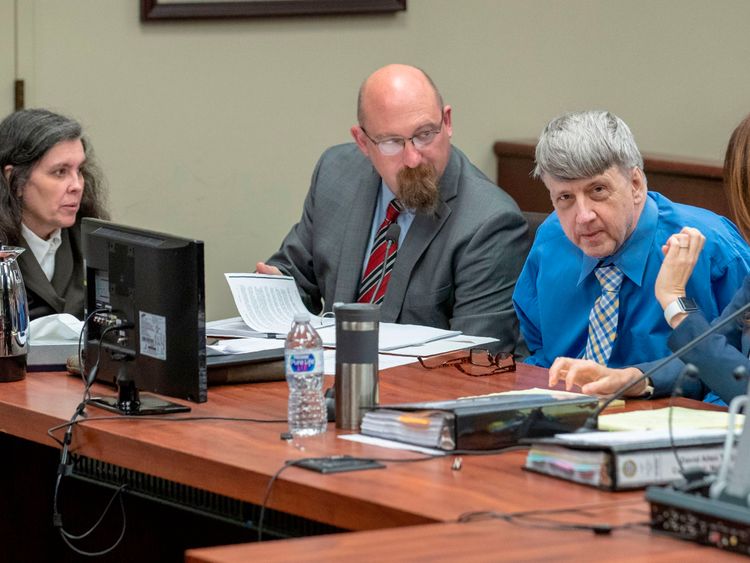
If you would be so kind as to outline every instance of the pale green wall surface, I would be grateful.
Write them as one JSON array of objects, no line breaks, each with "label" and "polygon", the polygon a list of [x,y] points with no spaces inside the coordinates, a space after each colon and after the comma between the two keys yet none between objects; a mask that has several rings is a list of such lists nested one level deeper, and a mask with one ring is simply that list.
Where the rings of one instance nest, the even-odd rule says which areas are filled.
[{"label": "pale green wall surface", "polygon": [[15,15],[14,4],[8,0],[0,1],[0,22],[5,22],[0,24],[0,113],[3,116],[13,110],[14,104],[15,58],[15,41],[16,37],[15,32]]},{"label": "pale green wall surface", "polygon": [[534,138],[549,119],[566,110],[608,108],[630,123],[642,150],[719,160],[731,130],[750,109],[750,33],[750,3],[745,0],[408,0],[408,10],[394,15],[283,18],[141,24],[136,0],[20,0],[19,65],[28,88],[28,105],[49,107],[82,120],[109,181],[111,209],[115,221],[202,239],[206,242],[207,315],[209,319],[236,315],[223,272],[253,270],[255,262],[270,256],[299,215],[314,164],[325,146],[349,140],[349,127],[354,123],[356,89],[373,69],[390,62],[418,64],[430,73],[454,109],[454,142],[494,179],[493,142],[498,139]]}]

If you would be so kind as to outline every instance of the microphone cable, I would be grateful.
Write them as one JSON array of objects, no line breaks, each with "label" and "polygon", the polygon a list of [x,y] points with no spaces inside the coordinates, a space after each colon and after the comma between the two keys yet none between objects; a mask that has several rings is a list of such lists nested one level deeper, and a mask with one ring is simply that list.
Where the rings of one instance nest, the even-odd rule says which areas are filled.
[{"label": "microphone cable", "polygon": [[80,374],[85,387],[87,381],[86,372],[85,360],[84,356],[85,342],[87,342],[88,328],[88,324],[95,315],[107,312],[111,310],[111,308],[105,307],[97,308],[87,315],[83,322],[78,340],[78,362]]},{"label": "microphone cable", "polygon": [[630,499],[632,500],[585,504],[569,508],[547,509],[513,512],[480,511],[461,514],[456,521],[460,523],[468,523],[482,520],[495,519],[501,520],[511,524],[528,527],[551,530],[568,531],[590,531],[597,535],[608,535],[617,530],[640,528],[646,528],[651,525],[649,520],[629,522],[620,524],[576,522],[557,520],[549,517],[556,514],[577,514],[590,515],[598,509],[608,509],[614,506],[619,508],[626,505],[642,504],[642,499]]},{"label": "microphone cable", "polygon": [[[133,323],[120,320],[114,322],[102,330],[98,340],[96,362],[88,374],[83,360],[82,343],[88,324],[93,316],[99,313],[111,311],[108,307],[94,310],[86,318],[79,337],[78,353],[80,370],[84,385],[83,397],[69,421],[48,429],[47,434],[61,446],[61,456],[57,470],[53,496],[53,526],[58,530],[63,541],[70,549],[79,555],[90,557],[95,557],[109,554],[121,543],[126,531],[127,521],[123,498],[123,493],[129,485],[123,483],[117,487],[99,517],[89,529],[79,534],[74,534],[65,530],[59,503],[60,491],[63,477],[72,475],[73,469],[73,455],[70,450],[72,443],[74,427],[84,422],[108,420],[166,420],[161,416],[119,416],[86,417],[85,410],[91,400],[90,389],[96,378],[101,358],[102,341],[107,334],[113,331],[133,328]],[[122,527],[118,538],[108,547],[98,551],[85,551],[72,543],[87,538],[99,527],[117,499],[119,499]],[[260,423],[286,423],[288,420],[268,420],[232,417],[202,416],[193,416],[168,419],[177,421],[213,420],[246,421]],[[54,432],[65,427],[65,431],[62,441],[54,436]]]},{"label": "microphone cable", "polygon": [[[53,527],[59,531],[61,538],[68,547],[79,555],[88,556],[99,556],[108,554],[118,546],[124,537],[126,526],[126,519],[124,506],[121,493],[127,485],[120,486],[111,497],[100,517],[96,521],[88,530],[80,534],[73,534],[65,530],[59,504],[59,495],[63,477],[71,475],[73,467],[72,455],[70,451],[73,428],[79,422],[78,418],[84,415],[84,410],[88,402],[84,400],[77,407],[67,426],[62,443],[61,456],[57,471],[53,495]],[[85,551],[74,545],[71,541],[84,539],[92,534],[99,526],[117,498],[119,498],[123,524],[120,535],[112,545],[102,550],[94,552]]]},{"label": "microphone cable", "polygon": [[[61,445],[61,456],[57,472],[53,495],[53,525],[59,532],[61,538],[68,547],[79,555],[94,557],[105,555],[113,551],[120,543],[124,537],[127,523],[122,494],[127,485],[122,485],[116,489],[100,516],[88,530],[80,534],[73,534],[65,530],[59,505],[59,495],[63,477],[71,475],[73,468],[72,455],[70,451],[73,429],[80,421],[78,419],[85,416],[85,410],[90,400],[90,388],[96,376],[100,359],[102,338],[109,332],[123,327],[126,323],[120,323],[106,327],[102,332],[98,344],[97,362],[87,376],[83,356],[82,341],[87,331],[87,326],[93,316],[102,312],[108,312],[108,308],[101,308],[93,311],[85,319],[79,337],[78,356],[81,375],[84,382],[84,389],[82,399],[68,423],[54,428],[67,427]],[[93,552],[82,550],[71,542],[84,539],[91,535],[100,525],[114,502],[118,497],[120,501],[120,509],[122,517],[122,528],[119,536],[112,545],[102,550]],[[49,429],[47,433],[51,436],[54,429]]]},{"label": "microphone cable", "polygon": [[[404,458],[388,458],[351,456],[351,460],[370,461],[385,463],[413,463],[443,458],[454,457],[451,468],[453,470],[460,470],[462,465],[460,456],[471,456],[494,455],[528,449],[528,445],[515,444],[506,447],[492,450],[448,450],[438,453],[424,453],[422,457]],[[274,484],[282,473],[288,468],[316,458],[305,457],[293,460],[287,460],[271,477],[267,485],[261,505],[257,527],[257,542],[263,541],[263,527],[265,514]]]},{"label": "microphone cable", "polygon": [[84,402],[88,403],[91,398],[90,393],[90,389],[94,382],[98,373],[99,366],[101,358],[102,343],[106,334],[118,330],[130,329],[134,327],[133,323],[126,322],[119,324],[115,324],[108,326],[101,332],[97,345],[97,357],[94,365],[88,375],[84,375],[83,369],[81,374],[84,378]]},{"label": "microphone cable", "polygon": [[699,373],[698,368],[689,362],[680,373],[675,383],[667,405],[668,411],[668,435],[671,449],[678,466],[680,474],[687,479],[685,468],[679,454],[677,446],[674,440],[674,434],[673,419],[674,407],[673,403],[676,397],[682,394],[682,383],[686,378],[695,379]]}]

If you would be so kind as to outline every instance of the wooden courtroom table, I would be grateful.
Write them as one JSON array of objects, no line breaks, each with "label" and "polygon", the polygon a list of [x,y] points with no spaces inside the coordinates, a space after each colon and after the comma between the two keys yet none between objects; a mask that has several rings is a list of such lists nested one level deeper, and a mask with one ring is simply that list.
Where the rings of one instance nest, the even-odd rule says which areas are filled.
[{"label": "wooden courtroom table", "polygon": [[[594,535],[588,530],[553,530],[492,520],[468,523],[437,524],[275,541],[189,550],[186,555],[186,563],[244,563],[250,561],[276,562],[427,561],[475,562],[522,561],[604,561],[608,563],[629,561],[670,562],[742,561],[744,557],[691,543],[653,535],[646,528],[618,530],[609,535]],[[633,516],[641,520],[649,519],[646,507],[633,507]],[[576,521],[587,520],[579,514]]]},{"label": "wooden courtroom table", "polygon": [[[455,523],[461,514],[478,511],[502,512],[565,509],[587,505],[607,505],[600,520],[613,525],[645,521],[647,507],[642,491],[611,493],[523,471],[524,452],[488,456],[464,456],[461,470],[452,470],[453,456],[414,463],[387,463],[386,469],[324,475],[295,467],[287,468],[273,486],[267,507],[347,530],[371,530],[435,523]],[[332,423],[326,434],[302,440],[302,445],[279,439],[287,424],[205,420],[176,422],[167,417],[159,420],[93,420],[109,414],[91,407],[86,412],[92,420],[76,427],[71,448],[76,454],[254,504],[261,504],[270,477],[288,460],[336,454],[382,458],[416,458],[420,454],[379,448],[339,439]],[[46,429],[68,420],[82,396],[81,380],[62,373],[30,373],[24,381],[2,384],[0,398],[0,432],[56,448]],[[473,378],[451,368],[428,371],[415,364],[382,371],[380,382],[381,403],[445,399],[516,389],[546,386],[546,370],[520,364],[516,373]],[[254,417],[262,419],[284,419],[286,415],[287,387],[284,381],[210,388],[208,403],[191,404],[191,416]],[[526,529],[496,521],[442,526],[446,538],[470,529],[495,531],[491,535],[501,543],[526,533],[545,535],[552,532]],[[376,533],[357,538],[348,534],[317,538],[329,548],[356,549],[357,542],[380,544]],[[675,550],[696,546],[639,532],[639,538],[658,553],[668,544]],[[588,532],[562,533],[570,551],[578,543],[570,537],[582,538],[581,549],[595,539]],[[629,408],[652,408],[664,406],[665,401],[629,401]],[[112,394],[111,388],[95,385],[94,394]],[[414,528],[418,534],[444,534],[428,528]],[[307,539],[283,544],[304,546]],[[615,532],[615,539],[635,532]],[[266,543],[254,546],[265,554]],[[709,556],[723,555],[716,550],[708,550]],[[683,405],[698,404],[687,400],[678,400]],[[397,539],[405,531],[394,530]]]}]

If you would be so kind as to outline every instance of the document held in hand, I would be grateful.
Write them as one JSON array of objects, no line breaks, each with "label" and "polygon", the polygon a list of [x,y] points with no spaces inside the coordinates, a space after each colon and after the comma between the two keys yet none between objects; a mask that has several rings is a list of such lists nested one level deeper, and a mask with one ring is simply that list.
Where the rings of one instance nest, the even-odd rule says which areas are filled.
[{"label": "document held in hand", "polygon": [[[225,273],[228,283],[236,305],[242,319],[250,331],[284,335],[288,332],[297,313],[309,313],[303,303],[295,282],[291,276],[283,276],[241,273]],[[334,324],[334,319],[311,315],[311,324],[317,329]]]}]

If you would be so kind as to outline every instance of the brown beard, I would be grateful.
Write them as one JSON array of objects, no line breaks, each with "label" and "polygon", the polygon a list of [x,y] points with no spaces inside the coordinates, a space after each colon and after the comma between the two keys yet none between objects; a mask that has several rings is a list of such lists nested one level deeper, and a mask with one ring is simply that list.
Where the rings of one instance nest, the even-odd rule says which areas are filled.
[{"label": "brown beard", "polygon": [[435,212],[439,200],[438,177],[435,167],[430,164],[423,163],[415,168],[404,167],[398,172],[397,177],[400,202],[408,209],[430,214]]}]

